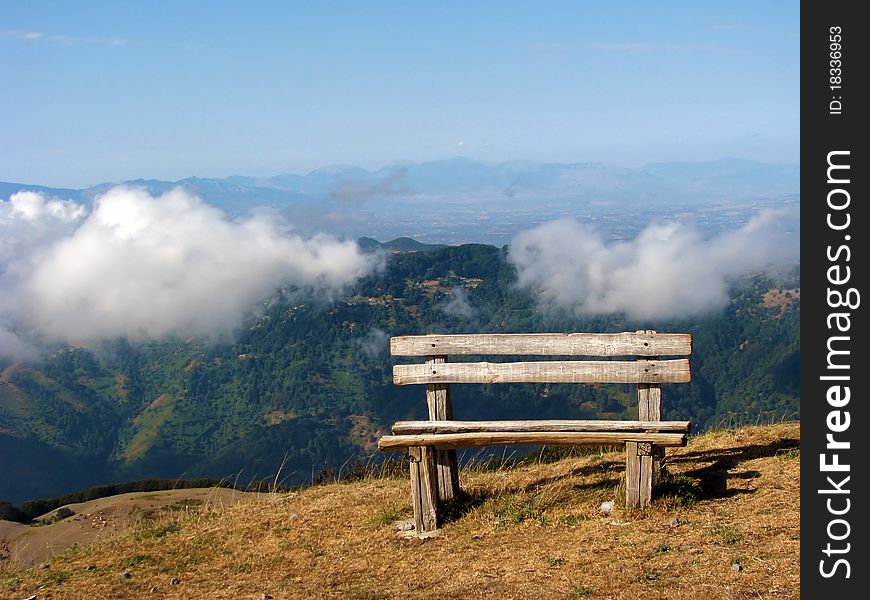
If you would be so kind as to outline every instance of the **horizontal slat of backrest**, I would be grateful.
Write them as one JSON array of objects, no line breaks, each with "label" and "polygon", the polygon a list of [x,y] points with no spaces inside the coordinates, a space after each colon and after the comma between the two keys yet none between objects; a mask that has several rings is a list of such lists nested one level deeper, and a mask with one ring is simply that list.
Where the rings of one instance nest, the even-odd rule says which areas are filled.
[{"label": "horizontal slat of backrest", "polygon": [[530,420],[508,421],[464,421],[441,420],[437,421],[399,421],[393,424],[392,433],[398,435],[487,432],[511,432],[534,431],[573,432],[591,431],[604,432],[670,432],[685,433],[690,430],[691,421],[629,421],[607,420]]},{"label": "horizontal slat of backrest", "polygon": [[556,361],[491,363],[487,362],[395,365],[393,369],[393,382],[397,385],[443,383],[608,383],[685,383],[691,380],[690,367],[688,358],[658,361]]},{"label": "horizontal slat of backrest", "polygon": [[692,334],[623,332],[625,333],[568,333],[427,335],[419,336],[403,336],[391,338],[391,353],[395,356],[457,355],[520,355],[565,356],[684,356],[692,353]]},{"label": "horizontal slat of backrest", "polygon": [[606,432],[605,432],[481,432],[477,433],[460,433],[382,436],[378,443],[379,450],[391,450],[405,448],[412,446],[432,446],[442,449],[452,449],[498,445],[617,445],[629,442],[646,442],[661,446],[685,446],[687,437],[685,433]]}]

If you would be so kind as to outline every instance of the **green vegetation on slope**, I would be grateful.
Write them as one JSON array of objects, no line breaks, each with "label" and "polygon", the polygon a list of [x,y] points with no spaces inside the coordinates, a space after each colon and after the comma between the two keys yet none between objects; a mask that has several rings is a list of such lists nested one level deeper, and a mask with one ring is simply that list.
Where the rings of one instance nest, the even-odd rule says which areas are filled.
[{"label": "green vegetation on slope", "polygon": [[[516,274],[501,248],[472,244],[423,252],[392,254],[384,271],[363,278],[341,297],[315,300],[291,289],[251,319],[233,341],[173,340],[134,346],[121,340],[96,349],[60,348],[41,365],[0,364],[0,454],[9,456],[0,485],[0,497],[14,502],[55,495],[102,483],[140,478],[215,477],[241,482],[273,477],[290,484],[312,481],[318,472],[371,453],[376,436],[398,418],[424,418],[425,406],[420,388],[392,386],[388,336],[442,332],[621,331],[650,328],[694,333],[693,383],[668,387],[665,393],[665,415],[690,419],[699,427],[799,417],[799,274],[773,280],[761,276],[734,283],[732,302],[723,312],[701,318],[650,323],[631,321],[619,316],[578,316],[563,310],[542,309],[531,294],[516,287]],[[455,386],[454,402],[457,418],[574,418],[634,416],[633,391],[627,386],[517,385],[509,386]],[[449,308],[459,293],[468,300],[465,311]]]}]

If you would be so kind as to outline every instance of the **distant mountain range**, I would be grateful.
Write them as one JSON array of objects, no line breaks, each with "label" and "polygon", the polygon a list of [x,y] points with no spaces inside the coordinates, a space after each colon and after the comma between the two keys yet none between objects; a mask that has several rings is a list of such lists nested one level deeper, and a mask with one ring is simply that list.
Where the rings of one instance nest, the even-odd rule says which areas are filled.
[{"label": "distant mountain range", "polygon": [[[638,222],[656,217],[689,215],[716,230],[721,227],[723,210],[730,220],[746,221],[748,211],[764,206],[796,205],[799,201],[799,165],[774,165],[736,158],[702,162],[665,162],[630,168],[597,163],[560,164],[519,161],[491,165],[464,158],[428,162],[394,164],[371,172],[356,166],[325,167],[304,175],[284,174],[271,177],[232,176],[220,179],[192,177],[176,181],[141,179],[117,182],[144,188],[155,195],[181,185],[235,218],[261,206],[283,213],[300,232],[326,231],[353,238],[368,234],[383,239],[402,237],[449,243],[469,241],[506,243],[519,228],[566,216],[594,221],[618,234],[630,233],[633,225],[615,222],[628,215]],[[0,182],[0,198],[5,199],[20,190],[38,191],[53,196],[87,202],[118,183],[105,183],[84,189],[62,189],[22,183]]]}]

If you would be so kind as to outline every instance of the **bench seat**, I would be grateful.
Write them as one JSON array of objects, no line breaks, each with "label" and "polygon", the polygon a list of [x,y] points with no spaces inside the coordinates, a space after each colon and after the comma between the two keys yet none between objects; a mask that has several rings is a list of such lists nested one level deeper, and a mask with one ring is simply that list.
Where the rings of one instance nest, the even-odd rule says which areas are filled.
[{"label": "bench seat", "polygon": [[379,450],[396,450],[417,446],[430,446],[442,450],[500,445],[621,445],[628,442],[651,443],[660,446],[685,446],[690,425],[690,421],[661,421],[538,420],[534,421],[399,421],[392,426],[393,435],[382,436],[378,443]]},{"label": "bench seat", "polygon": [[648,433],[663,432],[690,432],[691,421],[637,421],[615,420],[514,420],[492,421],[432,420],[422,420],[420,421],[397,421],[391,428],[393,434],[454,433],[497,431],[503,432],[522,431],[585,432],[589,431],[644,432]]},{"label": "bench seat", "polygon": [[476,432],[471,433],[401,435],[383,436],[378,445],[380,450],[397,450],[417,446],[429,446],[442,450],[503,445],[621,445],[629,442],[654,444],[658,446],[686,446],[687,434],[673,433],[589,432]]}]

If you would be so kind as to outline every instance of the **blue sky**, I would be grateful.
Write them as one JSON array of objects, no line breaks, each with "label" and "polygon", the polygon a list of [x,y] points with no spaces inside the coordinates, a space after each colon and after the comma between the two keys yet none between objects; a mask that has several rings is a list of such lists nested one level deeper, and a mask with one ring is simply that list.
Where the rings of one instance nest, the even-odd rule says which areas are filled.
[{"label": "blue sky", "polygon": [[145,2],[2,2],[0,21],[0,180],[77,187],[138,177],[168,179],[303,172],[329,164],[354,164],[373,169],[397,161],[421,161],[462,155],[490,162],[521,159],[566,162],[600,161],[631,166],[656,161],[742,157],[774,162],[799,162],[799,2],[745,2],[159,2]]}]

